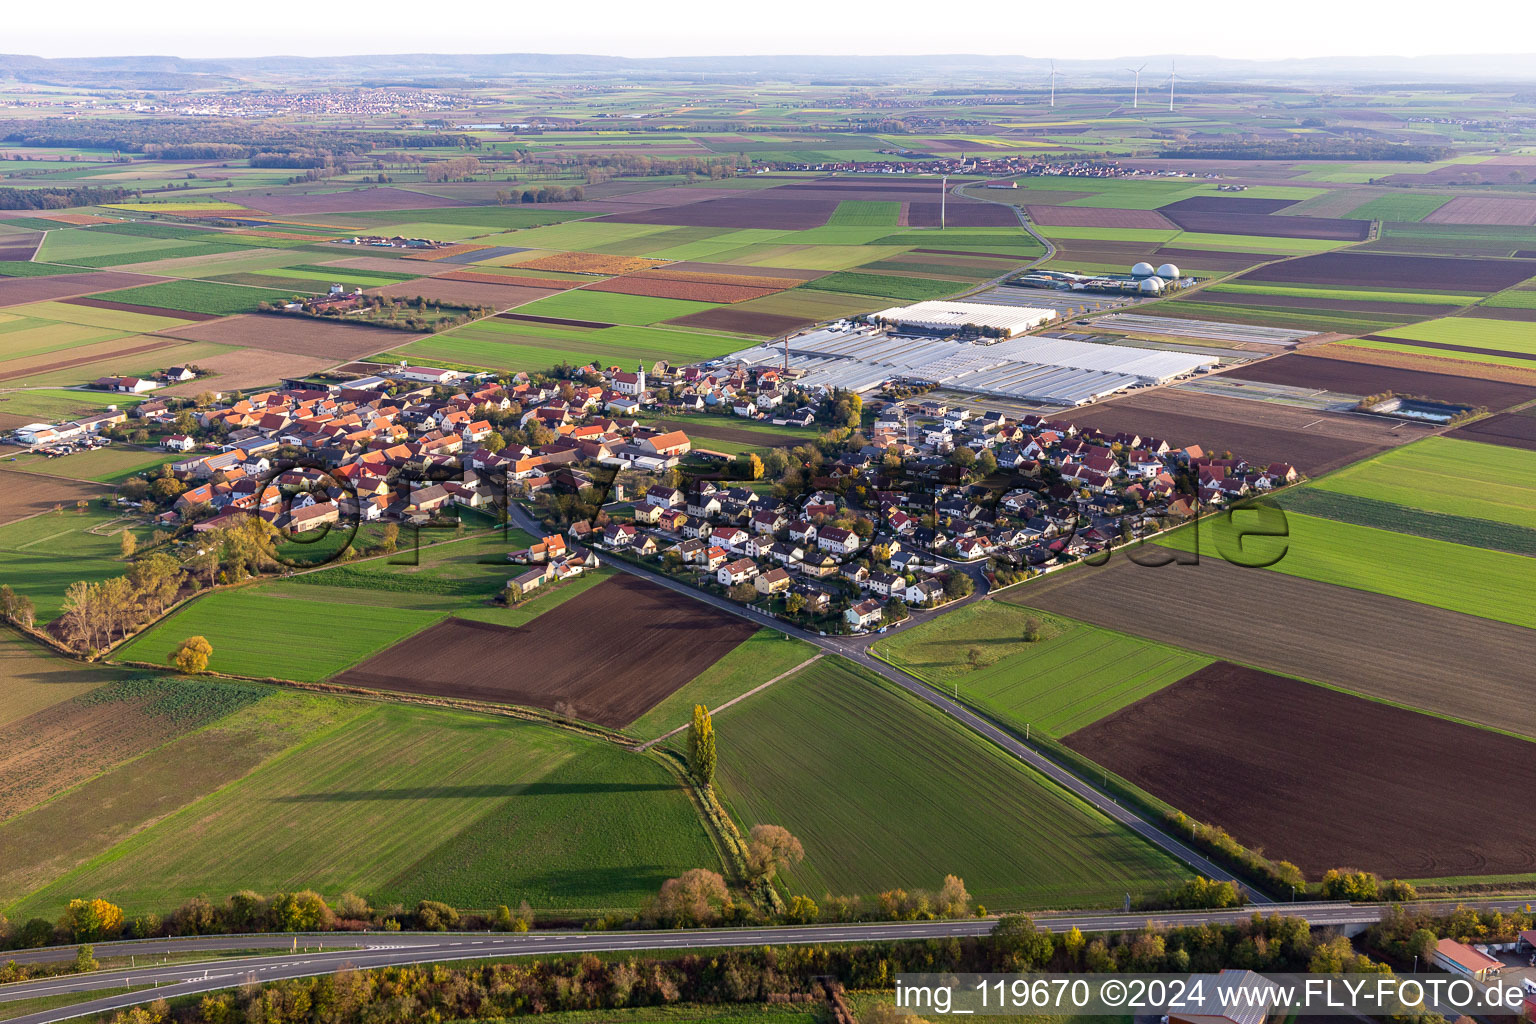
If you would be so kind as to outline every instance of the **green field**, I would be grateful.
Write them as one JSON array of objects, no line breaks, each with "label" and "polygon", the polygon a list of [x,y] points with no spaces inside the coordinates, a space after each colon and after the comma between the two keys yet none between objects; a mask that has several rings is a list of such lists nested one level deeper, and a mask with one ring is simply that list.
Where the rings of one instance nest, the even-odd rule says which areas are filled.
[{"label": "green field", "polygon": [[825,894],[858,895],[868,901],[891,887],[936,889],[947,872],[963,877],[972,896],[993,911],[1041,906],[1118,906],[1125,894],[1159,889],[1188,876],[1172,860],[1029,771],[969,731],[841,659],[828,658],[744,701],[715,721],[720,761],[717,785],[739,824],[780,823],[802,840],[805,862],[785,874],[790,888],[820,901]]},{"label": "green field", "polygon": [[1358,348],[1443,359],[1451,359],[1462,362],[1494,365],[1529,371],[1533,365],[1532,360],[1519,355],[1492,355],[1441,348],[1434,348],[1408,341],[1397,341],[1372,338],[1355,338],[1334,343],[1351,348]]},{"label": "green field", "polygon": [[1490,349],[1513,354],[1536,355],[1536,332],[1529,323],[1462,317],[1448,317],[1407,327],[1396,328],[1381,333],[1386,337],[1408,341],[1422,341]]},{"label": "green field", "polygon": [[[126,574],[131,567],[120,559],[120,537],[104,533],[118,528],[110,525],[118,516],[94,504],[82,515],[68,502],[62,512],[51,512],[0,527],[0,580],[34,601],[38,622],[47,622],[58,616],[67,586],[81,580],[94,582]],[[134,532],[140,543],[147,539],[150,531],[135,527]]]},{"label": "green field", "polygon": [[244,887],[266,892],[312,887],[332,899],[349,890],[380,901],[431,898],[484,907],[528,899],[539,911],[631,909],[663,879],[692,867],[716,867],[718,859],[683,790],[657,763],[602,743],[531,723],[441,710],[325,700],[345,707],[280,755],[98,855],[6,910],[18,917],[56,912],[81,891],[101,895],[137,913],[170,911],[189,895],[204,893],[215,899]]},{"label": "green field", "polygon": [[102,666],[88,665],[54,655],[44,647],[7,628],[0,628],[0,728],[99,687],[104,683],[122,676],[120,671]]},{"label": "green field", "polygon": [[1536,558],[1536,529],[1506,524],[1489,520],[1429,511],[1381,500],[1309,486],[1298,489],[1290,489],[1279,496],[1278,501],[1284,510],[1385,530]]},{"label": "green field", "polygon": [[[1223,557],[1223,552],[1257,565],[1279,556],[1270,570],[1524,626],[1536,624],[1536,602],[1532,602],[1531,583],[1536,561],[1517,555],[1293,513],[1287,513],[1288,536],[1281,538],[1250,537],[1240,541],[1238,531],[1254,529],[1260,520],[1250,513],[1236,515],[1230,523],[1224,516],[1200,523],[1199,546],[1202,557]],[[1194,530],[1185,528],[1159,539],[1157,543],[1183,550],[1196,549]]]},{"label": "green field", "polygon": [[1429,437],[1410,445],[1402,446],[1328,475],[1312,485],[1325,490],[1366,497],[1428,511],[1536,529],[1536,452],[1445,437]]},{"label": "green field", "polygon": [[1387,289],[1366,290],[1338,287],[1233,282],[1211,285],[1207,291],[1221,293],[1269,295],[1320,299],[1438,305],[1464,305],[1478,301],[1479,295]]},{"label": "green field", "polygon": [[[205,281],[173,281],[104,293],[95,297],[112,301],[222,316],[255,311],[259,302],[276,303],[290,300],[294,294],[290,292]],[[322,290],[317,286],[314,291]]]},{"label": "green field", "polygon": [[115,659],[164,665],[174,647],[189,636],[204,635],[214,647],[208,670],[235,675],[318,682],[432,624],[441,615],[416,609],[376,606],[367,608],[310,599],[297,584],[267,584],[256,587],[215,592],[197,599],[116,651]]},{"label": "green field", "polygon": [[49,421],[72,418],[106,409],[110,405],[116,405],[122,410],[145,401],[143,396],[119,395],[105,392],[79,391],[60,389],[37,389],[0,393],[0,413]]},{"label": "green field", "polygon": [[633,326],[645,326],[713,308],[715,304],[685,300],[658,298],[578,289],[564,292],[518,307],[518,313],[594,321]]},{"label": "green field", "polygon": [[902,203],[896,202],[845,200],[840,202],[828,221],[828,226],[857,226],[861,227],[882,226],[896,226],[901,212]]},{"label": "green field", "polygon": [[[44,301],[9,308],[9,312],[42,320],[87,326],[128,333],[157,331],[186,324],[188,320],[169,314],[161,315],[86,306],[59,301]],[[82,383],[92,378],[80,377]]]},{"label": "green field", "polygon": [[[1210,663],[1211,658],[1000,601],[981,601],[877,642],[874,649],[879,655],[947,693],[955,694],[1023,734],[1026,726],[1054,737],[1062,737],[1146,696]],[[1022,639],[1026,624],[1033,618],[1041,627],[1042,639],[1030,643]],[[1020,601],[1028,594],[1015,593]]]},{"label": "green field", "polygon": [[1393,222],[1418,222],[1448,202],[1451,197],[1411,193],[1379,196],[1349,211],[1348,216],[1355,219],[1369,219]]},{"label": "green field", "polygon": [[[491,319],[425,338],[399,349],[397,357],[510,370],[544,370],[563,361],[578,364],[595,359],[604,364],[631,365],[638,361],[705,361],[751,345],[747,340],[680,329],[623,325],[599,329],[577,328]],[[519,312],[533,310],[533,306],[519,307]]]},{"label": "green field", "polygon": [[817,280],[816,287],[821,290],[866,295],[875,295],[910,301],[933,299],[952,294],[963,289],[964,285],[953,282],[914,277],[843,271]]},{"label": "green field", "polygon": [[816,654],[814,646],[773,629],[764,628],[734,649],[698,676],[662,700],[624,730],[640,738],[654,738],[689,723],[693,705],[701,703],[712,709],[800,665]]}]

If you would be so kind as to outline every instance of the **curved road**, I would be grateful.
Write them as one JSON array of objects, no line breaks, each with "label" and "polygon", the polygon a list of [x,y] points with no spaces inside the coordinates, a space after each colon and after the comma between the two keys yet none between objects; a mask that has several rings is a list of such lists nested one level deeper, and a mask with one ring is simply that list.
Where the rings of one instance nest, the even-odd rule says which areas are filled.
[{"label": "curved road", "polygon": [[[1238,877],[1208,859],[1133,810],[1118,804],[1111,794],[1065,770],[1028,745],[930,687],[926,682],[867,653],[876,636],[822,636],[780,620],[746,610],[744,606],[617,558],[610,558],[607,564],[710,605],[725,612],[780,631],[855,662],[938,709],[996,745],[1206,877],[1243,884],[1254,904],[1272,904],[1271,898],[1250,888]],[[542,536],[546,529],[514,501],[510,512],[515,525],[535,536]],[[931,614],[943,614],[982,596],[980,587],[966,600],[951,604]]]},{"label": "curved road", "polygon": [[[0,986],[0,1003],[134,986],[150,988],[75,1003],[14,1018],[8,1024],[45,1024],[148,1002],[258,983],[326,974],[347,968],[367,969],[434,962],[609,951],[659,951],[724,947],[884,941],[984,935],[996,924],[989,918],[956,921],[767,927],[681,931],[481,933],[346,933],[241,935],[99,943],[94,947],[97,956],[153,955],[157,953],[286,947],[290,942],[326,948],[313,952],[242,956],[204,962],[142,967],[44,979]],[[1075,927],[1087,932],[1138,930],[1143,927],[1236,922],[1254,913],[1251,909],[1130,914],[1103,912],[1041,914],[1035,918],[1038,927],[1059,932]],[[1379,921],[1385,904],[1316,904],[1298,904],[1293,910],[1315,926],[1364,925]],[[75,946],[17,952],[17,962],[59,961],[73,958]],[[1485,908],[1513,909],[1524,905],[1521,900],[1477,901]]]}]

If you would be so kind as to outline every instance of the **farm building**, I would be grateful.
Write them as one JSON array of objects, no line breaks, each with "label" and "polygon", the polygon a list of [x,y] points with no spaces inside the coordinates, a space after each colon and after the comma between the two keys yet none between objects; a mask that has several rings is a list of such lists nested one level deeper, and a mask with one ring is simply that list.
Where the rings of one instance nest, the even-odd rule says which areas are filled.
[{"label": "farm building", "polygon": [[894,324],[903,329],[949,334],[964,330],[981,328],[997,332],[1003,337],[1011,338],[1040,326],[1056,317],[1056,312],[1051,309],[953,301],[924,301],[909,305],[894,307],[872,314],[875,319]]},{"label": "farm building", "polygon": [[735,353],[729,358],[749,366],[779,365],[788,347],[790,368],[798,371],[801,386],[867,391],[891,380],[923,382],[961,391],[1071,406],[1082,405],[1133,386],[1163,383],[1217,364],[1215,356],[1085,342],[1046,334],[980,344],[959,340],[889,334],[873,328],[840,328],[834,325],[790,338],[785,345],[763,345]]},{"label": "farm building", "polygon": [[[1268,985],[1263,977],[1247,970],[1224,969],[1219,973],[1220,981],[1232,998],[1228,1005],[1199,1006],[1200,1009],[1209,1009],[1210,1013],[1196,1013],[1186,1010],[1168,1013],[1168,1024],[1264,1024],[1269,1014],[1269,1008],[1261,1004]],[[1214,992],[1209,1002],[1214,1003],[1217,997]]]},{"label": "farm building", "polygon": [[1468,945],[1447,938],[1439,940],[1430,958],[1435,965],[1451,973],[1467,975],[1478,981],[1487,981],[1490,976],[1497,973],[1503,965],[1500,961]]}]

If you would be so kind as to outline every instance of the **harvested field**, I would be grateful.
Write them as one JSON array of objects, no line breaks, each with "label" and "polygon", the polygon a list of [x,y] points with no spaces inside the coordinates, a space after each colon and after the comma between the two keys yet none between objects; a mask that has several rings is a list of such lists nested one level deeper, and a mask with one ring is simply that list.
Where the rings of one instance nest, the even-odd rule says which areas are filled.
[{"label": "harvested field", "polygon": [[1527,369],[1449,358],[1357,347],[1344,342],[1328,344],[1311,349],[1307,353],[1337,360],[1412,369],[1430,373],[1459,376],[1536,386],[1536,368]]},{"label": "harvested field", "polygon": [[1170,261],[1220,271],[1241,269],[1253,265],[1272,261],[1277,258],[1275,254],[1238,251],[1194,249],[1173,247],[1159,247],[1152,255],[1159,261]]},{"label": "harvested field", "polygon": [[669,325],[690,328],[769,337],[775,337],[801,326],[815,322],[814,318],[790,316],[726,308],[721,308],[692,314],[664,322]]},{"label": "harvested field", "polygon": [[101,309],[120,311],[199,322],[218,319],[227,314],[214,314],[151,306],[87,297],[78,297],[64,300],[67,304]]},{"label": "harvested field", "polygon": [[1456,305],[1432,305],[1372,300],[1332,299],[1298,295],[1225,292],[1208,289],[1199,293],[1199,302],[1208,304],[1291,308],[1299,310],[1315,309],[1349,312],[1398,314],[1412,315],[1417,319],[1446,315],[1458,309]]},{"label": "harvested field", "polygon": [[1015,263],[1021,263],[1028,262],[1028,258],[1022,257],[1016,254],[1011,254],[969,250],[959,250],[928,248],[914,248],[911,252],[930,254],[969,257],[975,257],[1005,260]]},{"label": "harvested field", "polygon": [[317,319],[255,314],[223,319],[205,324],[178,328],[163,332],[163,336],[324,358],[339,362],[401,346],[420,339],[424,335],[360,324],[334,323]]},{"label": "harvested field", "polygon": [[743,302],[782,291],[784,287],[754,287],[737,285],[700,283],[685,281],[665,280],[635,275],[614,278],[586,286],[584,290],[653,297],[728,304]]},{"label": "harvested field", "polygon": [[485,273],[479,273],[472,271],[452,271],[447,273],[436,274],[432,276],[438,280],[516,287],[563,290],[567,283],[555,279]]},{"label": "harvested field", "polygon": [[[694,418],[686,421],[659,421],[656,425],[669,430],[681,430],[694,437],[734,443],[756,448],[783,447],[787,448],[806,442],[807,437],[790,432],[776,435],[768,430],[760,429],[756,430],[726,426],[720,426]],[[725,423],[730,423],[723,416],[719,418]]]},{"label": "harvested field", "polygon": [[1369,235],[1372,222],[1331,218],[1180,211],[1177,204],[1160,208],[1160,212],[1180,228],[1187,232],[1265,237],[1357,241],[1364,241]]},{"label": "harvested field", "polygon": [[613,323],[528,314],[498,313],[495,318],[510,320],[563,326],[598,329],[617,326]]},{"label": "harvested field", "polygon": [[1175,230],[1175,225],[1156,211],[1107,208],[1030,205],[1025,208],[1031,221],[1040,226],[1062,226]]},{"label": "harvested field", "polygon": [[1238,197],[1212,196],[1193,196],[1165,205],[1159,209],[1183,213],[1198,213],[1240,215],[1268,215],[1297,204],[1298,200],[1290,199],[1269,199]]},{"label": "harvested field", "polygon": [[89,272],[77,274],[23,278],[0,278],[0,306],[5,306],[58,299],[133,286],[165,282],[168,278],[112,272]]},{"label": "harvested field", "polygon": [[389,298],[414,299],[420,296],[430,301],[470,306],[484,305],[502,310],[547,297],[562,290],[557,282],[551,282],[553,288],[534,288],[470,282],[440,277],[435,277],[391,285],[383,288],[369,290],[369,294],[377,294]]},{"label": "harvested field", "polygon": [[1177,447],[1196,444],[1219,453],[1226,450],[1253,463],[1288,462],[1311,477],[1425,435],[1427,428],[1339,415],[1184,391],[1157,389],[1074,411],[1067,417],[1080,427],[1091,426],[1112,432],[1131,431],[1160,438]]},{"label": "harvested field", "polygon": [[[668,264],[662,269],[646,272],[648,276],[671,277],[678,279],[691,279],[684,275],[715,275],[722,279],[715,283],[748,283],[747,278],[751,278],[753,283],[764,283],[770,281],[775,283],[811,281],[825,275],[826,271],[765,266],[746,267],[736,264],[687,261]],[[728,278],[742,280],[724,280]]]},{"label": "harvested field", "polygon": [[1272,359],[1250,363],[1225,371],[1224,376],[1301,388],[1315,388],[1356,395],[1371,395],[1390,391],[1499,410],[1536,399],[1536,388],[1489,380],[1347,361],[1309,354],[1291,353]]},{"label": "harvested field", "polygon": [[794,287],[822,274],[818,272],[800,272],[805,276],[776,275],[741,273],[745,268],[728,265],[716,265],[725,268],[707,271],[686,269],[678,265],[636,273],[628,276],[632,280],[637,279],[731,286],[781,291]]},{"label": "harvested field", "polygon": [[490,252],[491,247],[473,243],[459,243],[435,249],[423,250],[412,250],[403,254],[402,259],[421,262],[451,261],[456,265],[465,261],[454,259],[457,257]]},{"label": "harvested field", "polygon": [[210,379],[199,378],[157,390],[155,396],[193,397],[208,390],[211,383],[224,390],[246,390],[275,385],[284,377],[303,377],[334,365],[337,359],[329,357],[298,355],[292,353],[254,348],[244,348],[202,357],[197,360],[198,366],[216,376]]},{"label": "harvested field", "polygon": [[1447,436],[1526,450],[1536,451],[1536,414],[1529,409],[1518,413],[1509,413],[1493,416],[1469,425],[1452,430]]},{"label": "harvested field", "polygon": [[[0,371],[0,381],[34,377],[38,375],[89,365],[104,360],[136,355],[174,346],[175,342],[170,340],[160,341],[152,340],[128,347],[117,347],[104,354],[95,345],[87,347],[97,351],[44,363],[39,363],[36,358],[8,361]],[[107,346],[117,344],[112,342],[102,343]]]},{"label": "harvested field", "polygon": [[[453,617],[334,677],[337,684],[551,708],[569,707],[571,714],[615,729],[629,724],[657,702],[698,675],[757,630],[743,619],[706,608],[693,599],[625,574],[607,580],[515,630]],[[589,643],[572,645],[572,636],[600,637]]]},{"label": "harvested field", "polygon": [[666,261],[637,257],[608,255],[599,253],[562,252],[517,263],[518,268],[526,269],[609,276],[625,274],[666,265]]},{"label": "harvested field", "polygon": [[[1297,864],[1314,881],[1330,868],[1350,865],[1388,877],[1421,878],[1531,872],[1536,861],[1521,816],[1502,813],[1507,792],[1536,792],[1536,758],[1529,742],[1220,661],[1068,737],[1068,745],[1196,819],[1226,828],[1239,842]],[[1426,765],[1426,751],[1439,753]],[[1476,750],[1475,758],[1456,754]]]},{"label": "harvested field", "polygon": [[44,235],[40,232],[20,234],[8,234],[0,237],[0,261],[13,261],[26,262],[32,259],[43,239]]},{"label": "harvested field", "polygon": [[0,630],[0,729],[121,677],[116,670],[82,663],[57,655],[28,638],[8,630]]},{"label": "harvested field", "polygon": [[461,201],[402,189],[383,187],[329,193],[300,195],[287,192],[264,196],[244,195],[238,200],[248,207],[276,215],[297,215],[428,209],[471,205]]},{"label": "harvested field", "polygon": [[1203,558],[1198,565],[1147,568],[1118,557],[1103,568],[1073,569],[1013,591],[1001,598],[1224,658],[1256,665],[1463,720],[1536,737],[1536,708],[1528,699],[1530,629],[1382,595],[1269,571],[1243,568],[1216,558]]},{"label": "harvested field", "polygon": [[597,218],[598,223],[622,223],[751,229],[803,230],[825,225],[838,205],[839,198],[814,199],[797,196],[772,197],[764,192],[734,194],[728,197],[666,208],[620,212]]},{"label": "harvested field", "polygon": [[1423,223],[1496,225],[1507,226],[1536,226],[1536,200],[1513,197],[1484,197],[1464,196],[1455,198],[1423,218]]},{"label": "harvested field", "polygon": [[[948,227],[1016,227],[1019,223],[1018,217],[1012,208],[988,203],[968,203],[951,198],[946,205],[945,222]],[[907,204],[905,226],[921,228],[940,226],[940,203],[936,201],[915,201]]]},{"label": "harvested field", "polygon": [[1468,313],[1460,314],[1480,318],[1516,322],[1536,322],[1536,308],[1498,307],[1484,305],[1477,307]]},{"label": "harvested field", "polygon": [[169,683],[145,687],[129,681],[95,693],[89,693],[39,711],[0,728],[0,822],[120,762],[159,745],[166,740],[242,704],[255,701],[258,690],[231,687],[222,699],[213,685],[214,700],[194,705],[167,699],[167,691],[179,684]]},{"label": "harvested field", "polygon": [[1502,259],[1441,257],[1344,252],[1333,252],[1307,256],[1261,268],[1246,275],[1241,280],[1307,284],[1349,285],[1358,287],[1438,290],[1501,291],[1536,275],[1536,262]]}]

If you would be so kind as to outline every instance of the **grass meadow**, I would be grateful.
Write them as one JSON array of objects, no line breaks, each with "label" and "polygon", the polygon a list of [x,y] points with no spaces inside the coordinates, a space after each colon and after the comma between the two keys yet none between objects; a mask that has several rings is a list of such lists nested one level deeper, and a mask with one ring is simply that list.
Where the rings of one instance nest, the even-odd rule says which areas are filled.
[{"label": "grass meadow", "polygon": [[1429,437],[1410,445],[1391,450],[1331,474],[1313,483],[1316,488],[1389,502],[1422,510],[1536,529],[1536,452],[1446,437]]},{"label": "grass meadow", "polygon": [[[976,602],[922,625],[878,641],[875,652],[947,693],[953,693],[1022,733],[1026,726],[1059,738],[1128,705],[1210,663],[1209,657],[996,600]],[[1040,626],[1041,640],[1025,642],[1025,626],[1033,619]],[[1028,594],[1014,593],[1022,601]]]},{"label": "grass meadow", "polygon": [[1288,512],[1286,537],[1240,536],[1271,520],[1245,513],[1232,518],[1216,517],[1199,524],[1198,546],[1193,528],[1185,528],[1159,539],[1160,544],[1182,550],[1199,550],[1202,557],[1230,557],[1255,566],[1274,560],[1269,570],[1523,626],[1531,626],[1536,617],[1530,586],[1535,563],[1523,556]]},{"label": "grass meadow", "polygon": [[826,893],[873,898],[892,887],[936,889],[948,872],[963,877],[972,896],[993,911],[1043,906],[1118,906],[1124,895],[1163,888],[1188,876],[1173,860],[1025,768],[979,737],[842,659],[828,658],[742,702],[715,721],[720,760],[717,786],[742,827],[767,822],[786,826],[805,845],[806,859],[784,876],[789,888],[821,900]]}]

